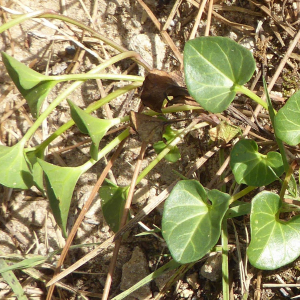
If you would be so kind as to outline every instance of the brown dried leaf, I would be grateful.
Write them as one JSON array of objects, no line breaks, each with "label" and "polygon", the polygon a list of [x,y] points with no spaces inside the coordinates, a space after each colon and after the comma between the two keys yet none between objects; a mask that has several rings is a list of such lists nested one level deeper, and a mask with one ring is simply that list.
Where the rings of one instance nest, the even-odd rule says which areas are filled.
[{"label": "brown dried leaf", "polygon": [[154,69],[147,75],[143,84],[143,88],[141,96],[142,103],[146,106],[157,112],[161,112],[161,108],[163,103],[165,99],[168,99],[168,96],[172,96],[176,98],[184,97],[189,95],[187,89],[178,85],[175,74],[165,72],[160,70]]},{"label": "brown dried leaf", "polygon": [[220,140],[224,141],[227,143],[231,140],[237,135],[241,133],[241,129],[238,127],[228,123],[228,122],[223,121],[225,122],[220,122],[217,126],[209,130],[209,132],[211,140],[215,141]]},{"label": "brown dried leaf", "polygon": [[166,123],[165,121],[160,119],[131,111],[130,114],[130,118],[132,126],[139,135],[141,140],[148,143],[152,144],[162,140],[162,136],[164,131],[164,127]]}]

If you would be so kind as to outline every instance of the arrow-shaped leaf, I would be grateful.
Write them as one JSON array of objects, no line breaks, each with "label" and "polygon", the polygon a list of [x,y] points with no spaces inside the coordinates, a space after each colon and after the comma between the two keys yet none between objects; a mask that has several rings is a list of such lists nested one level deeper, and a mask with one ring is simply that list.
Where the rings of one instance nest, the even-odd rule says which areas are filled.
[{"label": "arrow-shaped leaf", "polygon": [[80,167],[62,167],[53,165],[42,160],[38,158],[38,161],[42,168],[45,174],[45,180],[47,193],[52,211],[56,221],[62,230],[64,236],[67,237],[66,228],[68,215],[72,197],[75,186],[79,178],[83,171]]},{"label": "arrow-shaped leaf", "polygon": [[99,144],[101,140],[106,133],[111,127],[120,123],[120,119],[117,118],[108,120],[104,119],[100,119],[92,116],[82,110],[71,101],[68,99],[68,103],[71,109],[71,114],[72,118],[80,130],[82,132],[89,135],[92,139],[92,143],[90,151],[91,157],[97,161]]},{"label": "arrow-shaped leaf", "polygon": [[51,77],[43,75],[33,70],[26,66],[7,54],[2,51],[2,59],[5,66],[11,78],[18,89],[22,95],[27,101],[31,112],[34,117],[38,117],[39,112],[43,101],[57,82],[51,79]]},{"label": "arrow-shaped leaf", "polygon": [[120,228],[120,224],[124,209],[124,207],[127,197],[128,191],[128,187],[119,187],[110,181],[106,179],[103,184],[99,190],[99,195],[101,199],[101,203],[103,215],[107,223],[112,230],[116,233]]}]

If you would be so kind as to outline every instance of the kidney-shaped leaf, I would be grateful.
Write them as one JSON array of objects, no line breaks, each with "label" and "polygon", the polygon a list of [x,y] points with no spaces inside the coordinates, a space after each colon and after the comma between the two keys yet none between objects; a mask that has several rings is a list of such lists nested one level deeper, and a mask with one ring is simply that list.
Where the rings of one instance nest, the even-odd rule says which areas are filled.
[{"label": "kidney-shaped leaf", "polygon": [[[230,196],[217,190],[212,190],[207,193],[201,184],[194,180],[185,180],[179,182],[174,188],[165,203],[162,222],[162,233],[166,241],[172,256],[176,261],[183,264],[193,262],[198,260],[211,250],[218,240],[220,235],[221,225],[222,220],[228,208]],[[211,201],[211,205],[207,199]]]},{"label": "kidney-shaped leaf", "polygon": [[280,220],[278,216],[281,205],[280,197],[276,194],[264,190],[253,198],[250,218],[251,234],[251,242],[247,251],[250,263],[257,268],[267,270],[274,270],[294,261],[300,254],[300,216],[294,216],[291,220],[287,221]]},{"label": "kidney-shaped leaf", "polygon": [[120,222],[123,214],[125,202],[126,202],[128,191],[128,187],[120,187],[108,180],[105,181],[99,190],[99,195],[101,199],[101,204],[103,215],[105,219],[111,230],[117,232],[120,228]]},{"label": "kidney-shaped leaf", "polygon": [[267,185],[274,181],[283,174],[284,168],[282,158],[280,153],[270,151],[267,155],[260,154],[258,151],[258,147],[256,143],[252,140],[240,140],[233,148],[230,155],[230,165],[236,181],[240,184],[242,183],[246,184],[250,186],[258,186],[258,187]]},{"label": "kidney-shaped leaf", "polygon": [[2,51],[2,59],[5,66],[11,78],[18,89],[22,95],[26,100],[29,106],[31,112],[34,117],[38,116],[43,101],[57,82],[52,80],[51,81],[51,77],[43,75],[33,70],[26,66],[7,54]]},{"label": "kidney-shaped leaf", "polygon": [[274,126],[277,137],[286,143],[293,146],[300,143],[300,91],[298,91],[294,94],[293,94],[283,107],[279,110],[275,117],[275,122]]},{"label": "kidney-shaped leaf", "polygon": [[56,221],[62,230],[63,235],[66,237],[67,235],[66,230],[67,220],[69,212],[70,205],[73,193],[75,186],[79,178],[83,171],[80,167],[62,167],[53,165],[42,160],[38,158],[38,161],[42,168],[45,174],[46,189],[52,211]]},{"label": "kidney-shaped leaf", "polygon": [[24,149],[22,144],[18,143],[12,147],[8,147],[0,145],[0,183],[6,187],[24,189],[28,189],[33,185],[33,181],[30,167],[28,162],[24,154]]},{"label": "kidney-shaped leaf", "polygon": [[89,135],[91,137],[92,143],[90,150],[91,157],[97,161],[99,144],[101,140],[106,133],[111,127],[120,123],[120,119],[116,118],[107,120],[108,119],[100,119],[92,116],[82,110],[71,101],[68,99],[68,103],[71,109],[71,114],[72,118],[79,129],[82,132]]},{"label": "kidney-shaped leaf", "polygon": [[235,94],[235,86],[244,85],[251,77],[255,69],[255,62],[250,51],[228,38],[222,37],[201,37],[189,41],[185,44],[184,53],[184,68],[187,87],[190,94],[201,106],[210,112],[217,113],[221,112],[228,107],[234,98]]}]

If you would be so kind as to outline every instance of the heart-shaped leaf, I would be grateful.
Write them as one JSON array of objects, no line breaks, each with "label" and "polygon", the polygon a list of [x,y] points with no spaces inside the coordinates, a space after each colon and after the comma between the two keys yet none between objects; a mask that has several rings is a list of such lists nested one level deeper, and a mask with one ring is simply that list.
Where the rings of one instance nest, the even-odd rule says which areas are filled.
[{"label": "heart-shaped leaf", "polygon": [[120,228],[120,222],[123,214],[124,208],[128,193],[128,187],[119,187],[110,181],[106,179],[103,184],[99,190],[99,195],[101,199],[101,203],[103,215],[105,219],[111,230],[117,232]]},{"label": "heart-shaped leaf", "polygon": [[274,181],[283,174],[284,168],[282,158],[280,153],[270,151],[267,155],[260,154],[258,151],[258,147],[256,143],[252,140],[240,140],[233,148],[230,155],[230,165],[236,181],[240,184],[242,183],[246,184],[250,186],[256,186],[258,187],[267,185]]},{"label": "heart-shaped leaf", "polygon": [[40,159],[37,159],[43,170],[45,174],[46,189],[52,211],[56,221],[62,230],[63,235],[66,237],[67,235],[66,231],[67,221],[71,201],[74,189],[77,182],[80,176],[83,172],[82,168],[78,167],[62,167],[53,165],[44,161]]},{"label": "heart-shaped leaf", "polygon": [[2,51],[2,59],[4,63],[8,73],[16,86],[22,95],[27,101],[31,112],[34,117],[38,117],[41,106],[43,101],[57,82],[51,79],[51,77],[43,75],[33,70],[26,66],[7,54]]},{"label": "heart-shaped leaf", "polygon": [[294,94],[293,94],[283,107],[279,110],[275,117],[275,124],[274,124],[276,136],[287,144],[292,146],[296,145],[300,143],[300,91],[298,91]]},{"label": "heart-shaped leaf", "polygon": [[[212,190],[207,193],[203,187],[198,181],[192,180],[185,180],[179,182],[174,188],[165,203],[162,222],[162,233],[166,241],[173,258],[178,262],[183,264],[193,262],[198,260],[211,250],[220,237],[221,225],[222,220],[228,208],[230,196],[217,190]],[[209,204],[208,198],[213,203]]]},{"label": "heart-shaped leaf", "polygon": [[12,147],[8,147],[0,145],[0,166],[1,164],[0,173],[0,183],[6,187],[24,189],[28,189],[33,185],[33,181],[30,166],[24,154],[24,148],[23,144],[19,143]]},{"label": "heart-shaped leaf", "polygon": [[251,241],[247,251],[250,263],[257,268],[265,270],[274,270],[292,262],[300,255],[300,215],[294,217],[288,221],[279,220],[279,213],[282,205],[279,195],[267,191],[263,191],[254,197],[252,201],[252,206],[250,218],[251,234]]},{"label": "heart-shaped leaf", "polygon": [[99,144],[101,140],[106,133],[111,127],[120,123],[120,119],[116,118],[107,120],[105,119],[99,119],[90,115],[75,105],[72,101],[68,100],[68,103],[71,109],[71,114],[72,118],[81,132],[87,134],[91,137],[92,143],[90,150],[91,157],[95,160],[97,160],[98,154]]},{"label": "heart-shaped leaf", "polygon": [[184,68],[187,87],[190,94],[203,108],[211,112],[216,113],[221,112],[227,108],[233,100],[236,93],[235,88],[246,83],[251,77],[255,69],[255,62],[250,51],[228,38],[222,37],[201,37],[189,41],[185,44],[184,53]]}]

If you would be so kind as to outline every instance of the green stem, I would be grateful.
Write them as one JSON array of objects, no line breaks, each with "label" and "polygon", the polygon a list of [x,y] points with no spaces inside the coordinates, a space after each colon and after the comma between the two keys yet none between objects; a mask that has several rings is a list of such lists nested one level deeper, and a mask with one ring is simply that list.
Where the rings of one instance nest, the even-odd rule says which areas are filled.
[{"label": "green stem", "polygon": [[258,187],[251,186],[249,186],[247,187],[241,191],[237,193],[231,197],[230,204],[246,195],[252,191],[253,190],[257,188]]},{"label": "green stem", "polygon": [[117,80],[132,81],[136,81],[143,82],[145,78],[141,76],[128,75],[116,74],[90,74],[86,73],[88,74],[72,74],[56,76],[49,76],[49,79],[59,81],[63,81],[76,80],[83,81],[91,79],[98,79]]},{"label": "green stem", "polygon": [[[168,144],[167,145],[157,156],[140,174],[137,179],[136,184],[137,185],[153,168],[159,163],[161,159],[163,159],[165,155],[169,153],[173,148],[175,146],[179,143],[182,138],[194,128],[196,124],[193,121],[190,125],[178,133],[174,139]],[[204,123],[203,122],[203,126],[205,126],[208,124]]]},{"label": "green stem", "polygon": [[102,149],[98,152],[98,155],[97,160],[92,159],[92,158],[84,164],[80,166],[83,174],[85,172],[90,168],[97,162],[116,147],[118,145],[126,138],[129,136],[129,128],[128,128],[125,130],[120,134],[113,140]]},{"label": "green stem", "polygon": [[[49,114],[53,111],[55,107],[61,103],[64,99],[78,87],[84,82],[80,81],[77,81],[72,84],[64,91],[54,100],[53,100],[47,108],[40,116],[32,126],[23,137],[22,139],[22,143],[26,144],[25,143],[35,132],[42,123],[44,119],[46,119]],[[88,74],[94,74],[98,73],[109,66],[125,58],[132,57],[132,56],[134,52],[130,51],[128,52],[119,54],[115,56],[103,63],[88,72]]]},{"label": "green stem", "polygon": [[[58,19],[75,25],[87,31],[92,33],[95,37],[109,45],[115,49],[121,52],[128,52],[127,49],[119,45],[113,41],[100,34],[95,30],[88,26],[83,24],[76,20],[66,16],[54,13],[49,10],[43,10],[45,11],[40,11],[28,13],[21,16],[6,23],[0,27],[0,33],[26,20],[36,17],[41,18]],[[149,71],[152,69],[149,65],[138,53],[134,52],[134,60],[139,64]]]},{"label": "green stem", "polygon": [[[89,113],[98,109],[107,103],[119,96],[131,90],[136,88],[142,84],[139,83],[135,83],[137,84],[128,85],[117,90],[111,93],[105,97],[94,103],[89,106],[85,111]],[[38,146],[36,150],[38,149],[43,151],[51,142],[68,129],[75,124],[73,120],[70,120],[59,128]],[[130,117],[125,117],[121,119],[121,122],[127,121]]]},{"label": "green stem", "polygon": [[1,25],[0,29],[0,33],[1,33],[10,28],[26,20],[37,17],[44,13],[44,11],[35,11],[25,14],[23,14],[18,17],[11,20],[2,25]]},{"label": "green stem", "polygon": [[286,170],[286,175],[282,185],[280,193],[280,198],[282,202],[284,199],[285,194],[287,187],[288,189],[288,184],[290,180],[292,175],[293,175],[294,170],[297,164],[295,161],[289,166],[289,167],[287,171]]},{"label": "green stem", "polygon": [[235,92],[239,92],[244,94],[246,95],[266,109],[268,109],[267,103],[261,99],[261,98],[244,86],[238,85],[237,84],[234,88]]},{"label": "green stem", "polygon": [[227,223],[227,219],[223,217],[222,224],[221,236],[222,246],[222,280],[223,298],[224,300],[228,300],[230,299],[229,294],[229,280],[228,261],[228,238]]}]

